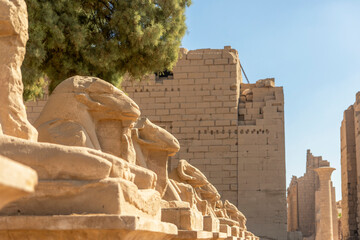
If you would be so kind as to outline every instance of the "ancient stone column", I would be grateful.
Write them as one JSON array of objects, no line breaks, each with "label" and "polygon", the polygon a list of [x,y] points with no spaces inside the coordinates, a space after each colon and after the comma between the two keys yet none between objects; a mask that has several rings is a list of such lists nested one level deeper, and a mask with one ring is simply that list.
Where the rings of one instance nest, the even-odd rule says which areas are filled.
[{"label": "ancient stone column", "polygon": [[334,240],[333,231],[334,225],[333,227],[332,200],[331,175],[335,168],[327,167],[321,167],[313,170],[317,172],[320,182],[320,188],[318,192],[319,200],[320,219],[318,227],[316,225],[317,231],[316,240]]}]

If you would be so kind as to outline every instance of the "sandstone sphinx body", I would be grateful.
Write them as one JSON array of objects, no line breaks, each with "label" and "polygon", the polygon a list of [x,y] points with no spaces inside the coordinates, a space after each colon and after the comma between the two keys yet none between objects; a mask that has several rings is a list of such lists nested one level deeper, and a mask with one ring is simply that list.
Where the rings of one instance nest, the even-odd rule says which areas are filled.
[{"label": "sandstone sphinx body", "polygon": [[[141,114],[136,104],[119,90],[102,80],[95,78],[77,76],[64,81],[54,92],[54,101],[50,98],[49,105],[45,106],[44,112],[36,123],[38,125],[40,140],[46,139],[53,143],[33,143],[23,140],[8,137],[0,138],[0,151],[6,156],[30,166],[38,172],[39,178],[39,185],[35,193],[9,205],[0,212],[1,215],[15,215],[21,213],[28,215],[48,215],[71,214],[75,213],[136,215],[160,220],[160,194],[155,189],[157,176],[154,172],[136,165],[131,161],[98,150],[101,146],[96,129],[97,123],[109,119],[113,122],[117,119],[124,126],[128,124],[129,131],[132,124]],[[70,104],[64,104],[52,111],[53,103],[59,104],[57,94],[70,101]],[[131,139],[131,132],[123,134],[125,140],[120,142],[126,144],[126,148],[130,149]],[[60,145],[66,142],[72,146]],[[76,115],[75,109],[79,109]],[[64,130],[70,126],[70,130]]]}]

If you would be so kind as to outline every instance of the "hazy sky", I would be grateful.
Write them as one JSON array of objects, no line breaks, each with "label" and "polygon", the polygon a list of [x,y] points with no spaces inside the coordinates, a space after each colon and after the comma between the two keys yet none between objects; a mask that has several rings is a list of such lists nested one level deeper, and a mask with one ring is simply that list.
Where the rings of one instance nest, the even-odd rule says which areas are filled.
[{"label": "hazy sky", "polygon": [[181,44],[188,49],[211,48],[222,48],[229,45],[238,50],[241,62],[249,79],[252,83],[261,78],[274,77],[277,86],[283,86],[285,97],[285,126],[287,181],[288,185],[292,175],[301,176],[305,173],[306,159],[306,150],[310,149],[315,156],[321,156],[337,169],[333,174],[333,180],[337,194],[337,200],[341,199],[340,137],[340,126],[344,110],[355,101],[355,95],[360,89],[360,0],[303,0],[299,1],[291,0],[192,0],[193,4],[187,11],[187,21],[188,31]]}]

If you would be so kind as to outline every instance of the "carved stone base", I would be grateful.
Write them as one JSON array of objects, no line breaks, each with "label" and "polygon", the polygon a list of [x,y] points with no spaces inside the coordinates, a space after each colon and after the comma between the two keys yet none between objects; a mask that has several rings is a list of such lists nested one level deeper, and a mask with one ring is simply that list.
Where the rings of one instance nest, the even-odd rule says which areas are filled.
[{"label": "carved stone base", "polygon": [[162,216],[161,221],[175,224],[178,228],[179,230],[198,231],[199,231],[203,230],[203,217],[201,213],[194,209],[190,208],[163,208],[162,211]]},{"label": "carved stone base", "polygon": [[228,237],[226,233],[218,232],[214,232],[213,235],[213,239],[220,240],[227,239]]},{"label": "carved stone base", "polygon": [[156,190],[140,190],[131,182],[118,178],[109,178],[104,180],[84,181],[40,181],[35,193],[7,205],[4,209],[0,210],[0,215],[6,216],[21,215],[35,216],[54,215],[85,214],[106,214],[133,215],[151,218],[160,221],[161,215],[160,200],[160,196]]},{"label": "carved stone base", "polygon": [[220,224],[220,232],[228,234],[226,235],[230,237],[232,236],[231,227],[228,225],[224,224]]},{"label": "carved stone base", "polygon": [[178,232],[178,236],[173,239],[174,240],[210,240],[214,239],[213,236],[214,236],[212,232],[202,231],[195,231],[179,230]]},{"label": "carved stone base", "polygon": [[37,175],[35,171],[28,167],[8,159],[0,155],[0,209],[5,205],[10,202],[29,194],[33,192],[34,188],[37,183]]},{"label": "carved stone base", "polygon": [[240,239],[245,239],[245,231],[247,231],[239,227],[235,226],[234,226],[232,227],[231,228],[232,236],[242,238]]},{"label": "carved stone base", "polygon": [[166,240],[171,239],[177,235],[177,229],[175,225],[169,223],[165,223],[149,219],[132,216],[106,215],[71,215],[63,216],[10,216],[0,217],[0,240],[17,240],[21,239],[32,240],[109,240],[142,240],[146,239],[159,240]]},{"label": "carved stone base", "polygon": [[248,231],[245,231],[245,239],[248,240],[259,240],[259,237],[257,237],[252,233]]},{"label": "carved stone base", "polygon": [[205,216],[203,217],[204,225],[203,229],[204,231],[215,232],[219,232],[220,228],[220,224],[218,218],[216,218],[212,216]]}]

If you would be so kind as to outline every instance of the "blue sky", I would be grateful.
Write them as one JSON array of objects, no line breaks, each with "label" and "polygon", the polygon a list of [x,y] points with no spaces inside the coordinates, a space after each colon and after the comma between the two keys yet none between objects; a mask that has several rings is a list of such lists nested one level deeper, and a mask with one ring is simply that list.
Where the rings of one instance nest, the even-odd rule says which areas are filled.
[{"label": "blue sky", "polygon": [[341,199],[340,137],[340,126],[344,110],[355,101],[355,95],[360,89],[360,0],[303,0],[299,1],[271,0],[253,0],[249,1],[237,0],[193,0],[193,4],[187,11],[187,20],[188,32],[181,43],[186,49],[213,48],[222,48],[229,45],[238,50],[241,62],[249,79],[252,83],[261,78],[274,77],[277,86],[284,86],[285,102],[285,117],[287,186],[292,175],[301,176],[305,173],[306,155],[306,150],[310,149],[315,156],[321,156],[337,169],[333,174],[333,180],[337,193],[337,200]]}]

